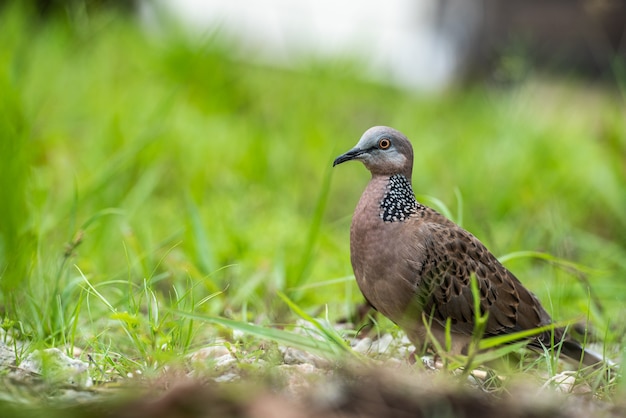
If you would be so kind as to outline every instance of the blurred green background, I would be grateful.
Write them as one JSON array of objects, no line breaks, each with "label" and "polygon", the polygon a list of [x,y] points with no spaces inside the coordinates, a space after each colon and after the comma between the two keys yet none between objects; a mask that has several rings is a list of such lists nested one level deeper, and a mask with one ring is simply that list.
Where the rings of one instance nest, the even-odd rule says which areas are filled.
[{"label": "blurred green background", "polygon": [[526,250],[543,252],[572,264],[522,257],[505,263],[559,319],[591,319],[602,335],[620,342],[626,316],[626,108],[623,97],[626,74],[617,62],[612,76],[600,82],[535,72],[504,87],[479,82],[452,86],[438,93],[423,94],[365,81],[357,59],[304,59],[285,70],[240,61],[236,42],[215,31],[199,42],[171,21],[157,33],[143,29],[130,17],[105,9],[81,19],[68,13],[44,17],[16,1],[0,8],[0,306],[6,328],[34,346],[77,346],[95,353],[121,353],[133,359],[185,352],[203,342],[211,327],[175,317],[168,308],[266,324],[290,324],[295,319],[276,291],[283,291],[305,311],[335,320],[348,316],[362,298],[352,278],[349,257],[349,228],[352,211],[370,175],[359,163],[330,169],[334,157],[352,147],[367,127],[390,124],[410,137],[415,149],[414,190],[426,204],[449,207],[451,216],[483,241],[498,256]]}]

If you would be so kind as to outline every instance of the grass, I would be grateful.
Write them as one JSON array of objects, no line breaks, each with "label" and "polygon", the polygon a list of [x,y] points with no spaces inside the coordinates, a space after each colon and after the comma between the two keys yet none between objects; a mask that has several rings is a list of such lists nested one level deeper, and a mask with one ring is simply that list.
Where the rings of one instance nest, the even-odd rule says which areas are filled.
[{"label": "grass", "polygon": [[[589,320],[612,357],[621,358],[626,294],[626,131],[624,98],[618,87],[626,79],[616,66],[615,80],[602,85],[564,77],[557,80],[537,74],[505,90],[481,84],[426,96],[362,80],[357,62],[306,59],[289,70],[244,63],[235,58],[236,44],[213,33],[197,43],[171,24],[155,35],[120,16],[102,13],[80,24],[59,19],[39,21],[14,4],[0,13],[0,188],[3,202],[0,206],[0,301],[6,334],[24,343],[17,360],[42,347],[79,348],[89,354],[106,380],[136,372],[157,373],[219,337],[232,341],[234,331],[335,355],[347,350],[340,334],[317,319],[324,312],[330,324],[351,314],[361,296],[350,274],[348,231],[351,213],[369,176],[357,163],[331,171],[332,158],[351,147],[367,127],[379,124],[392,125],[411,137],[416,151],[414,188],[426,203],[445,210],[479,238],[536,293],[557,320]],[[322,339],[314,343],[292,331],[296,316],[306,320]],[[393,329],[388,321],[378,317],[379,333]]]}]

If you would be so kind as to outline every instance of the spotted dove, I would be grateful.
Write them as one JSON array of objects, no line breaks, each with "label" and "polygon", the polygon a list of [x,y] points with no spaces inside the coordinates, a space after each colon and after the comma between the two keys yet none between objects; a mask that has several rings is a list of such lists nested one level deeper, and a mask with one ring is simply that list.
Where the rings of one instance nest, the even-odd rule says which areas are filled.
[{"label": "spotted dove", "polygon": [[[451,352],[457,354],[465,352],[472,337],[475,319],[470,277],[475,277],[480,296],[480,312],[488,314],[484,337],[508,334],[552,324],[552,320],[537,298],[508,270],[497,259],[476,237],[436,211],[417,202],[412,187],[413,150],[410,141],[400,132],[390,127],[378,126],[366,131],[354,148],[336,158],[333,166],[352,160],[361,161],[371,173],[372,177],[361,197],[354,214],[350,232],[351,262],[359,288],[370,305],[401,327],[416,347],[425,347],[428,342],[427,325],[441,347],[446,347],[446,322],[450,320]],[[585,365],[595,365],[603,361],[599,356],[582,348],[579,343],[567,337],[562,327],[536,334],[529,342],[529,346],[538,350],[560,344],[560,354],[576,362],[581,361]]]}]

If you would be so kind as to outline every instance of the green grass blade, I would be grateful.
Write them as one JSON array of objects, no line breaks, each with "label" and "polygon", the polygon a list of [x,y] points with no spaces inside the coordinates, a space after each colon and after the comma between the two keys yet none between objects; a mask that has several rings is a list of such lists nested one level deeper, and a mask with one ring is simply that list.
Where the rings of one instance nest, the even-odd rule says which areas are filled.
[{"label": "green grass blade", "polygon": [[192,234],[194,241],[196,258],[204,274],[209,274],[215,271],[217,266],[211,241],[203,225],[198,207],[191,197],[188,194],[185,199],[186,203],[187,212],[190,221]]},{"label": "green grass blade", "polygon": [[324,338],[335,346],[341,351],[349,353],[354,353],[350,346],[345,341],[333,328],[324,326],[318,321],[305,312],[285,295],[281,292],[278,292],[278,296],[286,303],[293,312],[313,325],[315,329],[317,329]]},{"label": "green grass blade", "polygon": [[319,235],[325,210],[327,204],[332,176],[332,168],[330,164],[326,168],[320,190],[316,201],[316,205],[309,226],[307,237],[297,269],[294,281],[289,283],[289,287],[296,287],[302,284],[307,278],[308,272],[312,259],[313,254]]},{"label": "green grass blade", "polygon": [[309,283],[287,289],[290,291],[296,291],[309,290],[322,287],[351,282],[355,280],[354,275],[350,275],[339,278]]},{"label": "green grass blade", "polygon": [[447,218],[451,220],[455,221],[455,219],[452,214],[452,213],[444,202],[439,199],[435,197],[427,195],[420,194],[415,196],[419,202],[431,207],[439,212]]},{"label": "green grass blade", "polygon": [[327,357],[337,358],[337,351],[334,345],[327,341],[319,340],[306,336],[274,328],[265,327],[221,317],[204,315],[195,313],[167,309],[173,314],[186,318],[222,326],[232,330],[237,330],[252,336],[273,341],[277,343],[286,345]]},{"label": "green grass blade", "polygon": [[569,322],[559,322],[548,325],[518,332],[482,339],[479,344],[479,349],[483,350],[493,348],[501,345],[508,344],[537,335],[544,332],[553,330],[556,328],[561,328],[571,324]]},{"label": "green grass blade", "polygon": [[535,251],[517,251],[519,252],[514,252],[498,257],[498,259],[502,264],[515,259],[528,258],[533,258],[543,260],[564,268],[591,274],[596,274],[601,273],[604,271],[590,268],[581,264],[572,262],[552,255],[547,253]]}]

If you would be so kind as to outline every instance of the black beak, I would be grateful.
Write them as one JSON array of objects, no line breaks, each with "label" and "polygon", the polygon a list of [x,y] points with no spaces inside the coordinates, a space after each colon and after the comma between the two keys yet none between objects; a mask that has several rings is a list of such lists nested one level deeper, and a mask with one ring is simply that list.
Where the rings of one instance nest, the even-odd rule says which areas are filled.
[{"label": "black beak", "polygon": [[339,156],[335,159],[333,163],[333,167],[344,162],[349,161],[354,159],[364,152],[363,150],[356,148],[354,148]]}]

